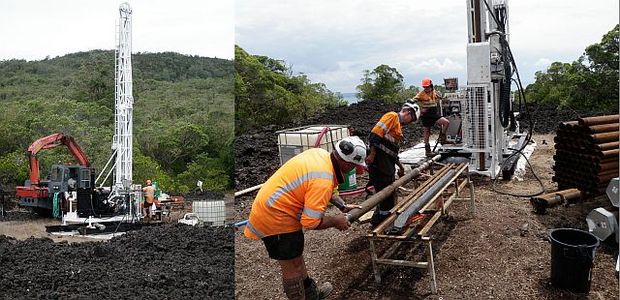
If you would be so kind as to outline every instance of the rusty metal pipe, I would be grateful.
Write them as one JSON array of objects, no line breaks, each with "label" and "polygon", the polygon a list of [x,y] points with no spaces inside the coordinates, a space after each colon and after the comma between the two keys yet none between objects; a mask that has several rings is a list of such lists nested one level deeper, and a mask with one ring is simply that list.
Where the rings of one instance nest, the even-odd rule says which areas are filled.
[{"label": "rusty metal pipe", "polygon": [[620,120],[620,115],[616,114],[617,115],[609,115],[593,117],[579,118],[578,121],[579,125],[583,126],[602,125],[600,124],[618,123]]},{"label": "rusty metal pipe", "polygon": [[367,212],[369,211],[390,195],[399,187],[403,185],[421,174],[422,171],[431,167],[433,163],[437,161],[442,156],[437,155],[432,158],[427,160],[421,165],[397,180],[393,183],[387,187],[368,198],[368,199],[360,204],[361,208],[357,208],[350,211],[347,215],[347,219],[351,222],[355,221]]},{"label": "rusty metal pipe", "polygon": [[598,133],[589,135],[589,140],[592,142],[597,144],[611,142],[615,142],[619,141],[620,132],[618,131],[612,131],[614,132],[610,132]]},{"label": "rusty metal pipe", "polygon": [[596,150],[604,151],[609,150],[620,149],[620,142],[618,141],[613,141],[615,142],[610,142],[599,144],[595,144],[594,147],[598,149]]},{"label": "rusty metal pipe", "polygon": [[620,127],[619,123],[610,123],[612,124],[607,124],[595,125],[587,127],[582,127],[584,131],[585,132],[589,134],[594,133],[603,133],[608,132],[619,131]]}]

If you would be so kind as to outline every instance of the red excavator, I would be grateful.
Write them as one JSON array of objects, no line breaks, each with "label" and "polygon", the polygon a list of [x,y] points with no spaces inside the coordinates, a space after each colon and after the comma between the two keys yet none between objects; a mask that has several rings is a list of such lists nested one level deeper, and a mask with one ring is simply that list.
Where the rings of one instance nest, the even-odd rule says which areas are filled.
[{"label": "red excavator", "polygon": [[[20,186],[16,187],[16,195],[19,199],[19,205],[32,207],[35,212],[44,215],[49,215],[53,211],[57,212],[64,203],[66,193],[77,192],[78,198],[83,195],[89,198],[93,190],[95,172],[85,154],[73,138],[62,133],[56,133],[37,140],[30,145],[28,149],[29,159],[29,180],[26,181],[24,186]],[[53,165],[48,180],[40,180],[39,161],[37,157],[38,152],[45,149],[50,149],[62,145],[66,146],[79,164]],[[58,217],[58,212],[54,214]],[[56,202],[56,210],[54,205]]]}]

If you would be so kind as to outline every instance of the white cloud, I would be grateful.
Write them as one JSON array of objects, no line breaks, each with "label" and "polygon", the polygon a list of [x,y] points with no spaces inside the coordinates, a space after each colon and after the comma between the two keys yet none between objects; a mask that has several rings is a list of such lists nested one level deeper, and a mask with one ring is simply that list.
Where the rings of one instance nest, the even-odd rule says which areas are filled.
[{"label": "white cloud", "polygon": [[[323,82],[334,91],[349,92],[354,90],[362,75],[362,70],[374,68],[380,64],[387,64],[397,68],[405,78],[406,83],[419,85],[419,81],[426,76],[433,76],[436,81],[444,77],[458,76],[461,82],[465,83],[467,25],[465,1],[442,1],[398,0],[386,1],[364,0],[344,0],[340,1],[324,0],[236,0],[236,43],[251,53],[264,55],[285,60],[294,67],[294,71],[307,73],[311,80]],[[584,5],[583,1],[571,0],[519,0],[509,2],[511,47],[519,68],[521,77],[525,84],[532,81],[537,70],[542,70],[539,60],[542,55],[550,61],[561,61],[572,62],[582,54],[586,46],[600,41],[601,37],[618,23],[618,0],[600,0],[593,4]],[[341,62],[355,62],[354,66],[344,68]]]},{"label": "white cloud", "polygon": [[[113,49],[115,45],[115,25],[118,19],[118,7],[123,0],[112,1],[104,0],[91,1],[65,0],[46,1],[42,0],[1,0],[0,5],[0,59],[41,59],[47,56],[58,56],[73,52],[97,49]],[[208,0],[181,0],[172,2],[163,0],[128,0],[133,10],[133,52],[153,52],[172,51],[186,54],[225,58],[234,58],[234,4],[230,1]]]},{"label": "white cloud", "polygon": [[547,68],[550,64],[551,66],[552,61],[546,58],[539,58],[534,64],[534,66],[541,68]]}]

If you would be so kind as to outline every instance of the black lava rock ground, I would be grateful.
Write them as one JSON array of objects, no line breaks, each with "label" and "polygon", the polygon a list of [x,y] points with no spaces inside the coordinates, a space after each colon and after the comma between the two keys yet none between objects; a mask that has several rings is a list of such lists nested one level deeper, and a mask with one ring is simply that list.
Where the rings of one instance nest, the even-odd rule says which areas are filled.
[{"label": "black lava rock ground", "polygon": [[[276,131],[284,129],[306,125],[332,124],[339,125],[351,125],[354,134],[366,139],[372,128],[383,114],[390,111],[396,111],[400,110],[400,104],[389,104],[363,101],[359,103],[333,109],[300,123],[293,123],[281,126],[267,126],[255,129],[245,134],[238,135],[235,140],[235,187],[237,191],[263,183],[272,174],[276,171],[280,164],[278,152]],[[575,120],[580,117],[617,113],[613,112],[576,111],[569,109],[560,109],[555,105],[549,104],[529,105],[529,113],[523,113],[518,117],[522,130],[531,128],[529,121],[530,115],[534,126],[534,132],[543,134],[555,132],[560,122]],[[420,142],[422,134],[421,124],[415,123],[404,127],[405,142],[404,147],[410,147]]]},{"label": "black lava rock ground", "polygon": [[[353,130],[353,134],[362,137],[365,141],[372,128],[384,113],[391,111],[400,111],[400,104],[388,104],[376,102],[362,102],[333,109],[300,123],[293,123],[283,126],[265,126],[237,136],[235,140],[235,189],[240,190],[263,183],[280,166],[276,131],[288,128],[309,125],[349,125]],[[404,128],[405,146],[413,146],[421,137],[421,124],[410,124]]]},{"label": "black lava rock ground", "polygon": [[32,298],[50,299],[234,299],[234,233],[232,228],[222,227],[209,227],[199,228],[177,224],[147,227],[107,241],[99,242],[71,243],[64,242],[56,243],[50,239],[33,238],[21,241],[0,234],[0,298],[5,299]]}]

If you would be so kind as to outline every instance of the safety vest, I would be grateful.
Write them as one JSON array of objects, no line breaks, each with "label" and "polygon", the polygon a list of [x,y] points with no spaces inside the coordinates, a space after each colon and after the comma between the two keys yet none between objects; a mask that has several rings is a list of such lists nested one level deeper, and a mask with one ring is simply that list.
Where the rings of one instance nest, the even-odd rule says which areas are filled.
[{"label": "safety vest", "polygon": [[248,222],[244,231],[245,235],[250,238],[257,239],[273,235],[294,232],[303,229],[315,229],[320,223],[332,195],[338,184],[330,157],[330,153],[323,149],[315,148],[304,151],[290,159],[267,180],[259,191],[253,202]]},{"label": "safety vest", "polygon": [[422,90],[413,98],[418,101],[419,105],[423,107],[435,107],[437,106],[437,102],[440,98],[441,100],[441,96],[437,91],[433,90],[431,91],[433,92],[428,93],[423,90]]},{"label": "safety vest", "polygon": [[385,113],[372,129],[372,133],[376,134],[376,135],[383,140],[379,143],[373,143],[371,138],[371,144],[372,144],[385,152],[390,155],[397,157],[398,151],[398,144],[402,141],[403,137],[402,129],[398,114],[399,113],[393,112]]}]

